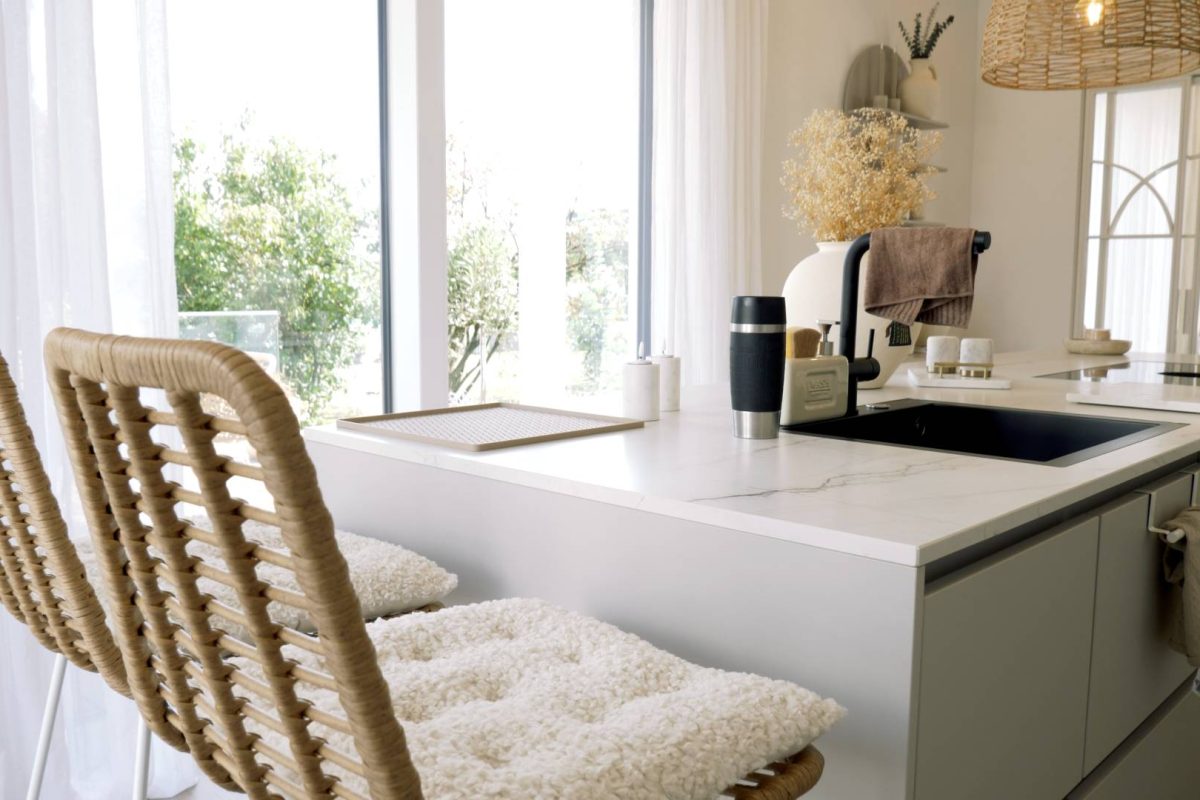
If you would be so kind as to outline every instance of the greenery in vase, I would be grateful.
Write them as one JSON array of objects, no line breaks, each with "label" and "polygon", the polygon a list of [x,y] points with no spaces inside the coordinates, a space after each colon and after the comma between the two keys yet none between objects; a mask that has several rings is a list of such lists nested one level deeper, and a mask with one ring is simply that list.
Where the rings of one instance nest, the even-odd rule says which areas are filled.
[{"label": "greenery in vase", "polygon": [[955,17],[951,15],[942,21],[936,21],[936,14],[940,4],[935,4],[924,21],[920,12],[915,15],[912,33],[907,29],[902,20],[898,24],[912,59],[928,59],[944,31],[954,22]]},{"label": "greenery in vase", "polygon": [[941,143],[940,133],[921,133],[909,126],[903,117],[883,109],[868,108],[849,113],[836,110],[816,110],[790,138],[789,143],[799,151],[797,157],[784,161],[782,182],[789,197],[783,214],[811,232],[817,241],[848,241],[874,229],[900,224],[911,209],[936,196],[925,184],[930,156]]}]

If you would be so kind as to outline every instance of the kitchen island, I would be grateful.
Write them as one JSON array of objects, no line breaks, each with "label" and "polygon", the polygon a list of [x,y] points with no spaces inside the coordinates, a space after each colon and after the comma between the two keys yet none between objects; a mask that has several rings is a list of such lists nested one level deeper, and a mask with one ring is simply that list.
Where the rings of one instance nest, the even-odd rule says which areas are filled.
[{"label": "kitchen island", "polygon": [[829,765],[815,798],[1119,797],[1112,788],[1149,770],[1145,753],[1162,754],[1155,742],[1174,726],[1200,724],[1186,690],[1187,664],[1161,644],[1162,594],[1155,570],[1157,541],[1147,527],[1192,502],[1200,444],[1200,418],[1184,414],[1068,404],[1064,398],[1080,384],[1034,376],[1120,361],[1110,358],[1022,352],[998,357],[997,373],[1014,381],[1012,391],[913,389],[903,381],[904,367],[885,389],[860,393],[861,404],[907,397],[1186,424],[1179,428],[1073,465],[1060,467],[783,433],[772,441],[737,440],[731,434],[727,387],[685,391],[682,410],[637,430],[472,454],[327,427],[304,433],[338,526],[402,543],[460,574],[456,603],[512,596],[538,596],[618,625],[697,663],[791,679],[842,702],[850,714],[821,744]]}]

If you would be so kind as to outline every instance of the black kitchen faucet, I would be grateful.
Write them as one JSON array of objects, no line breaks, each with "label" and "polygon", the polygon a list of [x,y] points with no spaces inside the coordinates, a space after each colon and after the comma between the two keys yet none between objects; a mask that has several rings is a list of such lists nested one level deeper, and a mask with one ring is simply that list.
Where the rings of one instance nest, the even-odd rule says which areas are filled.
[{"label": "black kitchen faucet", "polygon": [[[847,391],[847,416],[857,415],[857,383],[869,381],[880,375],[880,364],[873,358],[874,330],[868,344],[868,351],[866,357],[855,359],[855,351],[860,272],[862,259],[870,247],[870,233],[857,237],[851,245],[845,258],[843,273],[842,300],[840,331],[840,353],[849,361],[849,373]],[[974,254],[978,255],[988,249],[991,243],[991,233],[984,231],[976,231],[972,246]]]}]

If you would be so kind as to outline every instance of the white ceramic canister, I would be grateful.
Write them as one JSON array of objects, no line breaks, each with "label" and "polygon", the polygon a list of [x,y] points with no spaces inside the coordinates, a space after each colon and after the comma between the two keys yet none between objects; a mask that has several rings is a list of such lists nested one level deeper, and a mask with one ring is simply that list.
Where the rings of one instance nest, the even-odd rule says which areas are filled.
[{"label": "white ceramic canister", "polygon": [[663,354],[652,357],[651,361],[659,368],[659,412],[665,412],[678,411],[680,406],[681,369],[681,358],[671,355]]},{"label": "white ceramic canister", "polygon": [[625,363],[623,370],[623,416],[627,418],[651,421],[659,419],[659,366],[648,359],[641,359]]}]

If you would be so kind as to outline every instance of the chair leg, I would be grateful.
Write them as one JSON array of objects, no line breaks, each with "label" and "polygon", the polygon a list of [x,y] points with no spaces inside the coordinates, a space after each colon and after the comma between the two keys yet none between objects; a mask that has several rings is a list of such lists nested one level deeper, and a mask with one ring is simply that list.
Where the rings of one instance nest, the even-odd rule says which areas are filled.
[{"label": "chair leg", "polygon": [[38,800],[42,785],[55,722],[57,714],[67,662],[65,655],[58,654],[55,659],[53,670],[47,696],[36,753],[27,793],[27,800]]},{"label": "chair leg", "polygon": [[151,743],[149,726],[139,712],[138,720],[137,741],[132,796],[133,800],[146,800],[150,749]]}]

